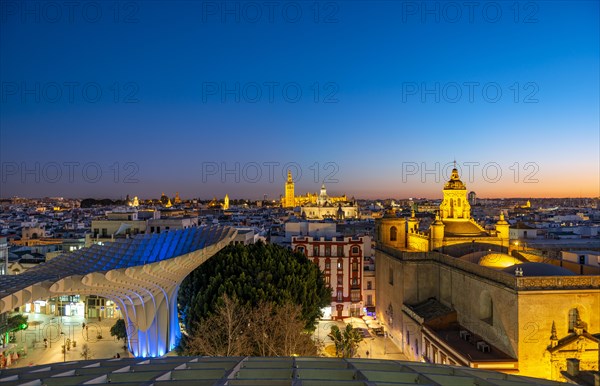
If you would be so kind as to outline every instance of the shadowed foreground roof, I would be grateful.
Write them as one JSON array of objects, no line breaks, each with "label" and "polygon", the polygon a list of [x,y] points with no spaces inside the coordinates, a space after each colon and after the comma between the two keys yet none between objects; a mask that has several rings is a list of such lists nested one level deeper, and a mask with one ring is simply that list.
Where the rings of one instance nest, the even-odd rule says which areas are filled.
[{"label": "shadowed foreground roof", "polygon": [[0,371],[0,385],[69,385],[92,384],[131,385],[264,385],[304,385],[323,386],[346,385],[401,385],[414,384],[437,385],[557,385],[561,383],[540,379],[517,376],[483,370],[422,363],[386,360],[301,357],[290,358],[238,357],[167,357],[155,359],[137,359],[133,358],[79,361]]}]

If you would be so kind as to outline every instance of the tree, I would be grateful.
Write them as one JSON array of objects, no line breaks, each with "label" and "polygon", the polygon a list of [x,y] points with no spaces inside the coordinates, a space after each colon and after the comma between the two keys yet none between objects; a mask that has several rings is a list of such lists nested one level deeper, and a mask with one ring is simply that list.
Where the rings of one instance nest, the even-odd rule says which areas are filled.
[{"label": "tree", "polygon": [[317,349],[311,335],[305,329],[305,325],[302,316],[302,308],[298,305],[288,302],[282,305],[278,305],[272,302],[261,302],[258,306],[253,309],[249,316],[248,327],[249,342],[253,349],[252,355],[259,356],[290,356],[294,355],[305,356],[313,356],[317,354]]},{"label": "tree", "polygon": [[253,308],[240,304],[237,300],[225,295],[219,301],[216,312],[198,323],[193,333],[185,342],[183,353],[187,355],[232,356],[267,356],[316,355],[316,348],[310,334],[305,331],[300,306],[288,302],[281,306],[271,302],[262,302]]},{"label": "tree", "polygon": [[352,358],[356,354],[359,344],[363,339],[363,335],[359,329],[353,328],[351,324],[347,324],[344,330],[340,330],[338,326],[332,326],[329,334],[328,335],[334,343],[336,351],[336,356],[346,358]]},{"label": "tree", "polygon": [[295,253],[278,245],[259,243],[251,245],[229,245],[193,271],[182,283],[178,295],[179,309],[184,325],[191,334],[201,320],[203,321],[215,312],[218,299],[225,294],[237,299],[241,304],[254,307],[261,302],[272,302],[279,306],[289,302],[301,306],[301,318],[306,329],[312,330],[316,319],[321,316],[321,309],[330,303],[331,294],[317,265],[313,263],[302,253]]},{"label": "tree", "polygon": [[124,319],[118,319],[115,324],[111,327],[110,332],[111,336],[114,336],[119,340],[123,339],[125,348],[127,345],[127,334],[126,325]]},{"label": "tree", "polygon": [[241,356],[249,355],[250,350],[247,342],[247,335],[245,330],[248,318],[248,308],[242,305],[236,300],[224,295],[219,301],[214,314],[199,322],[195,329],[193,334],[186,344],[184,352],[188,355],[231,356]]},{"label": "tree", "polygon": [[21,314],[17,314],[8,318],[6,325],[6,331],[9,332],[15,331],[24,330],[28,328],[28,317]]},{"label": "tree", "polygon": [[24,330],[28,328],[28,317],[21,314],[15,314],[15,315],[8,317],[4,323],[0,323],[0,335],[2,335],[2,339],[6,345],[8,343],[9,337],[9,333],[15,331]]}]

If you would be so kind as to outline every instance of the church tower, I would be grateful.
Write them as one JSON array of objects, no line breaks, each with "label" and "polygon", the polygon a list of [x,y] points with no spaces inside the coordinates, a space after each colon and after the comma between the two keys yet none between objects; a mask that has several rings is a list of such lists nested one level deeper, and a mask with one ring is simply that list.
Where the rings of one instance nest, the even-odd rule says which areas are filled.
[{"label": "church tower", "polygon": [[223,207],[224,210],[228,210],[229,208],[229,197],[227,193],[224,198],[224,202]]},{"label": "church tower", "polygon": [[430,229],[430,236],[431,240],[430,246],[431,250],[439,249],[443,247],[444,229],[445,225],[441,220],[438,212],[435,217],[435,221],[431,224]]},{"label": "church tower", "polygon": [[503,211],[501,211],[499,217],[499,221],[496,223],[495,228],[497,232],[497,236],[502,239],[508,240],[509,238],[509,224],[505,219]]},{"label": "church tower", "polygon": [[285,188],[284,207],[295,207],[295,200],[294,183],[292,178],[291,171],[288,170],[287,179],[286,183],[285,184]]},{"label": "church tower", "polygon": [[450,179],[445,185],[443,191],[443,200],[440,206],[440,216],[442,220],[447,219],[461,219],[466,220],[470,219],[470,206],[467,195],[466,185],[460,180],[456,164],[452,171]]},{"label": "church tower", "polygon": [[406,220],[402,217],[398,217],[396,211],[393,209],[385,212],[383,217],[376,219],[376,242],[380,245],[390,246],[394,248],[406,248]]},{"label": "church tower", "polygon": [[324,206],[328,199],[327,193],[324,182],[321,187],[319,195],[317,200],[317,204],[320,206]]}]

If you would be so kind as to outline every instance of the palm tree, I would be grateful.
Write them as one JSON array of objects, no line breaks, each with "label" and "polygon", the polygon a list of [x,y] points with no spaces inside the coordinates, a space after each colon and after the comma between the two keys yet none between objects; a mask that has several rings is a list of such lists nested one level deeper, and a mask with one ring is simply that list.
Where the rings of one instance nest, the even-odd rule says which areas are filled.
[{"label": "palm tree", "polygon": [[353,328],[351,324],[348,324],[342,332],[337,326],[331,326],[331,331],[328,335],[334,343],[336,351],[336,356],[346,358],[352,358],[356,353],[359,343],[363,340],[363,336],[360,330]]},{"label": "palm tree", "polygon": [[338,326],[334,325],[333,327],[332,325],[330,332],[327,336],[333,341],[335,348],[336,356],[339,357],[341,353],[345,352],[344,351],[344,347],[343,336]]}]

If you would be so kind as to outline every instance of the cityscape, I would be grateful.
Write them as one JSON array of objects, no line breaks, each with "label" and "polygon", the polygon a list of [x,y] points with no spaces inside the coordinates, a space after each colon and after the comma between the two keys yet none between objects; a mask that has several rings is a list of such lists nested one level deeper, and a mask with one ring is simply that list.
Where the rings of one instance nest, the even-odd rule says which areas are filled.
[{"label": "cityscape", "polygon": [[0,385],[162,384],[233,385],[600,385],[600,5],[597,1],[459,2],[435,1],[92,1],[0,0]]}]

